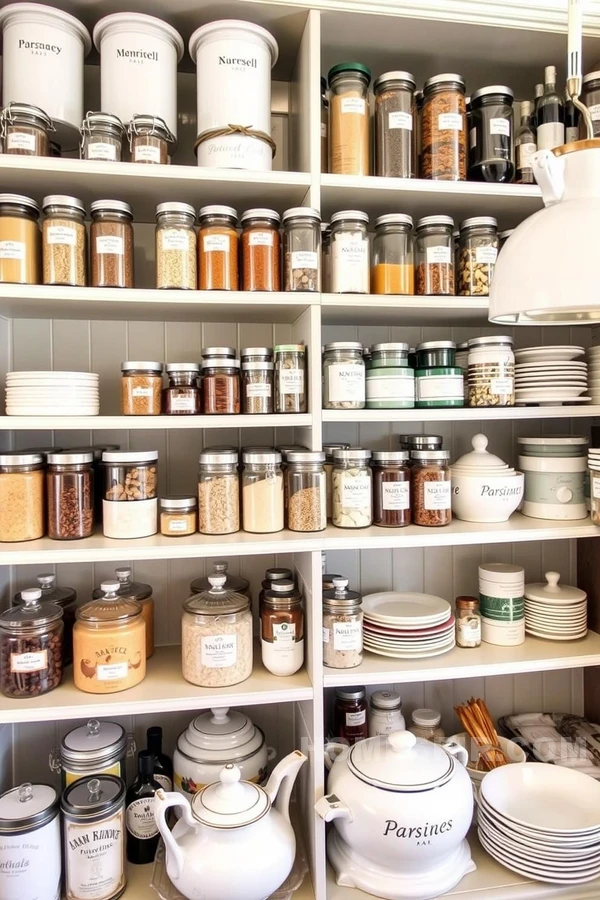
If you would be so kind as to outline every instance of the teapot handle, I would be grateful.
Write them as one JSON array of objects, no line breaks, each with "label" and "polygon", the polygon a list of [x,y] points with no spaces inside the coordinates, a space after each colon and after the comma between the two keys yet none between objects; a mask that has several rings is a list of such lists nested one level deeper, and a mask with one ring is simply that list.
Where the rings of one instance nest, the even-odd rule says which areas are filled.
[{"label": "teapot handle", "polygon": [[562,199],[564,191],[564,158],[555,156],[551,150],[538,150],[533,157],[533,171],[537,182],[541,189],[545,207],[553,205]]},{"label": "teapot handle", "polygon": [[156,822],[167,849],[168,854],[173,858],[173,878],[180,878],[184,867],[184,855],[179,845],[175,839],[166,821],[166,813],[169,808],[176,807],[181,808],[183,820],[190,828],[194,828],[194,821],[191,814],[190,805],[186,798],[176,792],[165,792],[162,788],[156,791],[154,812]]},{"label": "teapot handle", "polygon": [[466,748],[457,742],[451,741],[447,741],[442,744],[442,748],[450,755],[457,759],[463,766],[467,767],[469,760],[469,754]]}]

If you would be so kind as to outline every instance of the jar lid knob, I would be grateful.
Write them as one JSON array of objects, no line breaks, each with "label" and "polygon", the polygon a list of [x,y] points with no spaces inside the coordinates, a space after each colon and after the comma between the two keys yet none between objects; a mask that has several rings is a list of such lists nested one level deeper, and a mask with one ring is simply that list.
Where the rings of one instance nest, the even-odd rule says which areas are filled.
[{"label": "jar lid knob", "polygon": [[99,779],[91,779],[87,784],[88,789],[89,793],[89,801],[95,801],[99,800],[101,793],[101,783]]},{"label": "jar lid knob", "polygon": [[99,720],[95,719],[88,720],[87,726],[88,732],[88,736],[94,736],[99,734],[100,730],[100,724]]},{"label": "jar lid knob", "polygon": [[553,571],[551,571],[544,574],[548,584],[547,583],[546,591],[560,592],[561,589],[558,586],[560,578],[560,573]]},{"label": "jar lid knob", "polygon": [[332,582],[336,593],[344,593],[348,585],[349,581],[347,578],[337,577],[332,579]]},{"label": "jar lid knob", "polygon": [[38,575],[37,580],[39,585],[45,587],[51,586],[55,583],[56,577],[54,573],[46,573]]},{"label": "jar lid knob", "polygon": [[105,581],[101,583],[101,588],[102,592],[106,595],[116,594],[119,589],[120,585],[120,581],[109,580],[111,581]]},{"label": "jar lid knob", "polygon": [[18,790],[19,802],[24,803],[33,800],[33,785],[28,782],[21,784]]},{"label": "jar lid knob", "polygon": [[229,706],[224,708],[211,708],[212,718],[211,722],[214,724],[222,724],[229,721],[228,713],[229,711]]},{"label": "jar lid knob", "polygon": [[211,592],[223,591],[226,581],[226,575],[209,575],[208,578],[209,583],[211,586]]},{"label": "jar lid knob", "polygon": [[213,564],[214,573],[221,574],[227,572],[228,566],[228,561],[224,560],[216,560]]},{"label": "jar lid knob", "polygon": [[25,605],[30,608],[33,608],[39,605],[38,602],[42,595],[42,591],[38,588],[32,588],[28,589],[24,589],[21,593],[21,597]]},{"label": "jar lid knob", "polygon": [[120,567],[115,569],[115,574],[118,580],[121,582],[127,581],[131,575],[131,568],[127,567]]},{"label": "jar lid knob", "polygon": [[488,439],[486,435],[480,433],[475,435],[472,439],[472,445],[475,451],[481,453],[485,453],[488,445]]},{"label": "jar lid knob", "polygon": [[416,745],[417,739],[415,735],[410,730],[393,732],[388,735],[388,741],[394,752],[400,753],[409,751]]}]

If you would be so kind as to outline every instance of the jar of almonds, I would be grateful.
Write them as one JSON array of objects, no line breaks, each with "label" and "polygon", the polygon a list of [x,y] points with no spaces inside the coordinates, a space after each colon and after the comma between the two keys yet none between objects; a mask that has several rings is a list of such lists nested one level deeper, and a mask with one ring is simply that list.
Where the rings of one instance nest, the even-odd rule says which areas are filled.
[{"label": "jar of almonds", "polygon": [[457,278],[457,294],[464,296],[488,296],[499,249],[499,241],[497,229],[497,220],[493,217],[482,216],[466,219],[461,223],[460,230]]}]

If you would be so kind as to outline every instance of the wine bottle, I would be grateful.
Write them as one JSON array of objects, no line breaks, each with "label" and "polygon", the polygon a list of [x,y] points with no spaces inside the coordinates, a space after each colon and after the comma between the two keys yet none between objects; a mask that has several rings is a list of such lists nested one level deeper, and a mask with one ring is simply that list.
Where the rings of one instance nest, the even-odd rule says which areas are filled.
[{"label": "wine bottle", "polygon": [[556,67],[548,65],[545,69],[545,79],[544,92],[540,100],[536,115],[537,123],[537,146],[539,150],[544,149],[551,150],[556,147],[564,144],[565,135],[564,126],[564,106],[563,101],[556,89]]},{"label": "wine bottle", "polygon": [[569,96],[568,91],[565,94],[565,143],[570,143],[579,140],[579,119],[580,113],[573,103]]},{"label": "wine bottle", "polygon": [[539,83],[534,86],[534,99],[533,104],[532,125],[535,130],[537,127],[537,113],[541,98],[544,92],[544,84]]},{"label": "wine bottle", "polygon": [[136,779],[127,791],[126,798],[127,858],[130,863],[142,865],[153,862],[160,837],[154,814],[155,798],[155,793],[161,786],[153,776],[154,768],[154,755],[146,750],[138,753],[138,774]]},{"label": "wine bottle", "polygon": [[154,756],[154,778],[165,791],[172,791],[173,787],[173,764],[171,758],[162,751],[162,743],[163,735],[162,728],[158,726],[147,728],[147,750]]},{"label": "wine bottle", "polygon": [[535,132],[532,125],[533,104],[528,101],[523,101],[520,108],[521,122],[515,138],[516,160],[516,171],[515,182],[522,184],[535,184],[531,158],[537,149]]}]

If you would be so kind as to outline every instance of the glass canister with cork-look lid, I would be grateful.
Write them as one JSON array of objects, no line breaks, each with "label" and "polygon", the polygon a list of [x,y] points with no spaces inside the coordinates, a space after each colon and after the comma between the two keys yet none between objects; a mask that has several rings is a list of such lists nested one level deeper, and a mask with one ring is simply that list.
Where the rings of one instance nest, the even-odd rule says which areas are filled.
[{"label": "glass canister with cork-look lid", "polygon": [[[154,614],[155,606],[153,596],[153,587],[149,584],[132,580],[132,569],[128,567],[116,567],[115,576],[119,583],[117,592],[119,596],[140,604],[142,612],[142,617],[146,626],[146,658],[150,658],[154,652]],[[104,593],[101,587],[94,590],[92,597],[95,601],[101,599]]]},{"label": "glass canister with cork-look lid", "polygon": [[302,607],[302,593],[291,580],[282,580],[272,582],[269,589],[265,590],[261,606],[261,648],[263,664],[271,673],[280,676],[292,675],[301,668],[304,658],[304,615]]},{"label": "glass canister with cork-look lid", "polygon": [[5,697],[28,698],[42,695],[59,686],[63,676],[63,613],[60,606],[42,601],[42,592],[38,587],[21,591],[21,604],[13,607],[0,614],[0,690]]},{"label": "glass canister with cork-look lid", "polygon": [[325,666],[333,668],[353,668],[361,664],[363,657],[363,625],[362,596],[357,592],[348,589],[348,578],[332,576],[333,590],[323,590],[323,661]]}]

